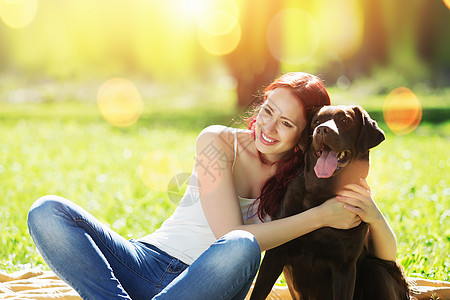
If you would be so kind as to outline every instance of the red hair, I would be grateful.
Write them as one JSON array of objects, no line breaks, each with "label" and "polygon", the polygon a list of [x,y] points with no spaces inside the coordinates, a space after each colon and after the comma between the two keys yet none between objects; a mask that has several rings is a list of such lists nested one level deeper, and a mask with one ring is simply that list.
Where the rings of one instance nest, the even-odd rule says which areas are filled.
[{"label": "red hair", "polygon": [[[258,111],[268,98],[268,94],[273,90],[280,87],[288,87],[297,98],[303,108],[304,117],[307,121],[310,119],[311,109],[330,104],[330,98],[320,78],[311,74],[300,72],[287,73],[281,76],[265,88],[263,98],[258,107]],[[264,183],[259,199],[259,204],[257,212],[258,216],[262,221],[267,215],[273,217],[279,206],[283,198],[290,180],[298,174],[303,167],[303,153],[298,146],[292,150],[292,154],[277,162],[277,169],[275,174]],[[256,111],[252,116],[247,119],[248,124],[248,128],[255,137],[255,124],[258,113]],[[299,142],[307,138],[307,129],[305,129]],[[264,161],[261,153],[259,153],[260,160]]]}]

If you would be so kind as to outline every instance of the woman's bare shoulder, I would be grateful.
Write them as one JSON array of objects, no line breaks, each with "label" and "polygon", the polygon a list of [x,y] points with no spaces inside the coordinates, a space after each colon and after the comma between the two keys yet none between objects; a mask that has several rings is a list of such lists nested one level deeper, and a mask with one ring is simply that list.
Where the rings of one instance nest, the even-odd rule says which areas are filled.
[{"label": "woman's bare shoulder", "polygon": [[227,144],[232,143],[233,143],[234,139],[234,133],[236,129],[234,128],[221,125],[211,125],[202,130],[199,135],[197,139],[197,144],[200,140],[204,140],[208,141],[215,140],[218,142]]},{"label": "woman's bare shoulder", "polygon": [[229,153],[228,149],[233,146],[234,137],[233,128],[228,127],[220,125],[212,125],[207,127],[201,131],[197,138],[196,147],[197,145],[197,151],[202,151],[207,148],[210,150],[215,149]]},{"label": "woman's bare shoulder", "polygon": [[202,130],[199,135],[197,139],[197,150],[200,151],[207,148],[210,150],[220,150],[227,154],[233,154],[234,150],[234,144],[235,134],[237,134],[237,137],[240,144],[242,140],[246,140],[249,135],[249,131],[244,129],[239,129],[231,127],[220,125],[211,125]]},{"label": "woman's bare shoulder", "polygon": [[200,133],[200,135],[210,133],[221,134],[230,132],[232,133],[235,129],[231,127],[229,127],[222,125],[210,125],[203,129]]}]

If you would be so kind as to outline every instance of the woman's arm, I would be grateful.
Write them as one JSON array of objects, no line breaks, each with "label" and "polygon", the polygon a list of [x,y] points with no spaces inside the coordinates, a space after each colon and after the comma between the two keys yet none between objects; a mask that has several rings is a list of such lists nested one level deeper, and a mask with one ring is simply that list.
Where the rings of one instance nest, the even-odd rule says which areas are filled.
[{"label": "woman's arm", "polygon": [[343,203],[338,202],[335,197],[321,205],[310,209],[299,214],[261,224],[242,225],[237,228],[251,232],[255,237],[259,244],[262,251],[276,247],[291,240],[323,227],[331,227],[341,229],[350,229],[360,224],[361,219],[355,214],[343,209]]},{"label": "woman's arm", "polygon": [[395,236],[387,221],[373,200],[371,195],[370,188],[365,180],[361,179],[360,185],[352,184],[345,186],[344,190],[340,191],[337,199],[343,203],[345,203],[344,208],[358,215],[362,220],[368,224],[369,228],[369,233],[366,242],[366,246],[372,254],[379,258],[387,260],[395,261],[397,245]]},{"label": "woman's arm", "polygon": [[355,214],[343,209],[344,204],[339,202],[334,198],[324,204],[297,215],[282,219],[260,224],[244,225],[235,187],[232,166],[234,152],[232,147],[234,138],[224,127],[215,126],[206,128],[200,135],[197,140],[195,167],[199,181],[201,204],[209,225],[216,239],[233,230],[244,230],[253,234],[258,242],[262,251],[275,247],[321,227],[328,226],[345,229],[358,225],[362,221]]}]

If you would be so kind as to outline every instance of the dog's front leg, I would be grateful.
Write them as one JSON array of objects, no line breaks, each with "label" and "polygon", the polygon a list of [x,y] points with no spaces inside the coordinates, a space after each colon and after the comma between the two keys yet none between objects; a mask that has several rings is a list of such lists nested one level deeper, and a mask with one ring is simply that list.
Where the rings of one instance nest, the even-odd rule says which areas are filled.
[{"label": "dog's front leg", "polygon": [[333,264],[331,271],[332,271],[332,280],[333,296],[333,300],[349,300],[353,299],[354,289],[355,291],[356,271],[356,262],[344,264]]},{"label": "dog's front leg", "polygon": [[279,251],[279,247],[266,251],[266,252],[260,268],[254,288],[251,295],[250,300],[266,299],[279,276],[282,272],[284,265],[284,258],[283,251]]}]

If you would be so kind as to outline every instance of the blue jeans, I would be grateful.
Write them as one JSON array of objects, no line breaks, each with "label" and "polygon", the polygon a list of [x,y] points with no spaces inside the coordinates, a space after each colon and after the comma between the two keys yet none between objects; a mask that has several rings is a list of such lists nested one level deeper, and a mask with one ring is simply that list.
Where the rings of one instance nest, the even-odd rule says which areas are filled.
[{"label": "blue jeans", "polygon": [[28,225],[30,233],[38,249],[48,265],[58,276],[74,288],[83,299],[215,299],[244,299],[258,270],[260,261],[260,248],[253,235],[245,231],[232,231],[220,239],[201,255],[193,264],[189,266],[155,247],[135,240],[127,240],[104,225],[83,209],[69,200],[56,196],[45,196],[36,201],[31,208],[28,215]]}]

